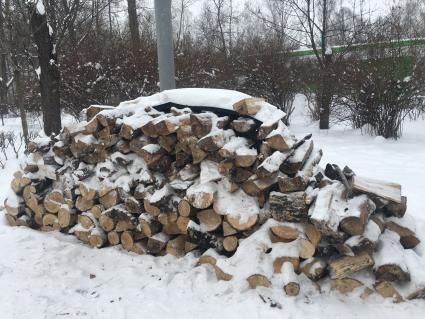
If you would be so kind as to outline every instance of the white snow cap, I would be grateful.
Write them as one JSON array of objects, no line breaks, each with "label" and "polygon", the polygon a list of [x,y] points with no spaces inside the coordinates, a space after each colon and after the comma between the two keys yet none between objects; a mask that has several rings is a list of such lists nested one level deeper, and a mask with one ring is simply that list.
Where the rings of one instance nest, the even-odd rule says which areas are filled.
[{"label": "white snow cap", "polygon": [[[215,107],[233,111],[233,104],[243,99],[252,97],[248,95],[237,91],[221,89],[197,88],[181,88],[183,89],[166,90],[150,96],[140,97],[134,100],[121,103],[117,108],[123,110],[152,107],[170,102],[183,105],[192,106],[204,106]],[[252,117],[264,123],[273,123],[284,117],[285,113],[274,106],[266,102],[262,102],[262,108],[257,114]]]}]

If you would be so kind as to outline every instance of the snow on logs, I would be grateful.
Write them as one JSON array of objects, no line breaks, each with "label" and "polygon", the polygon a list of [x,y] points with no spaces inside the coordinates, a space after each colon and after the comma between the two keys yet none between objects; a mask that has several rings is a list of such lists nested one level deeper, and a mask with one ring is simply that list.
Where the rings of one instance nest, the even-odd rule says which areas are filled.
[{"label": "snow on logs", "polygon": [[[26,226],[44,231],[55,230],[75,235],[78,239],[96,248],[120,245],[127,251],[142,254],[183,256],[189,252],[200,255],[199,264],[211,266],[218,280],[232,280],[243,277],[248,288],[279,286],[287,296],[299,295],[306,278],[316,283],[331,281],[330,288],[346,293],[366,284],[371,277],[377,280],[367,285],[383,296],[399,295],[390,282],[408,282],[414,279],[405,260],[406,249],[412,251],[420,242],[411,224],[404,221],[408,201],[401,193],[401,185],[356,176],[349,168],[339,169],[338,165],[327,165],[324,171],[318,166],[323,152],[315,146],[310,135],[297,140],[281,120],[284,114],[260,99],[247,97],[225,108],[239,112],[237,117],[209,112],[194,113],[190,108],[171,108],[167,113],[151,108],[152,102],[137,107],[137,101],[125,103],[118,107],[92,106],[87,109],[87,121],[66,128],[56,137],[39,139],[31,143],[29,155],[13,177],[9,194],[4,204],[7,220],[13,226]],[[407,299],[424,296],[425,287],[414,287]],[[364,278],[358,276],[365,271],[370,273]]]}]

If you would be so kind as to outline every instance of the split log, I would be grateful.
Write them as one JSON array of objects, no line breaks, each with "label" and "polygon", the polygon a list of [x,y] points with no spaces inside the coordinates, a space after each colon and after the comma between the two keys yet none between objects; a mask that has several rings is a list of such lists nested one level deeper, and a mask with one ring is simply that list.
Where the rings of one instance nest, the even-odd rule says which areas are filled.
[{"label": "split log", "polygon": [[362,287],[363,285],[360,281],[352,278],[341,278],[339,279],[332,279],[331,282],[331,289],[334,290],[338,290],[340,293],[345,294],[351,292],[355,289],[359,287]]},{"label": "split log", "polygon": [[404,216],[407,209],[407,197],[403,196],[401,196],[401,203],[391,202],[390,202],[386,205],[383,207],[383,211],[386,216],[402,218]]},{"label": "split log", "polygon": [[88,121],[90,121],[100,112],[106,110],[111,110],[115,108],[113,106],[99,105],[92,105],[85,109],[86,116],[86,120]]},{"label": "split log", "polygon": [[90,246],[96,248],[100,248],[104,246],[107,242],[107,237],[105,233],[102,229],[98,228],[94,228],[96,229],[93,229],[88,237],[89,242]]},{"label": "split log", "polygon": [[120,244],[120,234],[117,232],[115,231],[111,231],[107,233],[107,238],[110,245],[114,246]]},{"label": "split log", "polygon": [[94,205],[90,210],[90,212],[94,215],[96,219],[99,219],[101,215],[103,210],[104,210],[104,207],[102,205],[98,204],[96,205]]},{"label": "split log", "polygon": [[233,130],[229,129],[230,130],[219,130],[213,131],[199,140],[197,144],[202,150],[209,153],[218,151],[221,148],[235,135]]},{"label": "split log", "polygon": [[290,242],[295,240],[300,236],[300,232],[295,228],[288,226],[280,225],[278,226],[272,226],[270,229],[272,233],[284,242]]},{"label": "split log", "polygon": [[278,172],[281,165],[282,165],[286,158],[285,154],[278,151],[275,151],[275,152],[264,160],[257,168],[256,173],[259,178],[264,178],[272,176],[274,173]]},{"label": "split log", "polygon": [[230,225],[230,226],[238,231],[246,231],[253,227],[256,224],[258,220],[258,215],[253,215],[246,218],[236,217],[228,215],[226,216],[226,220]]},{"label": "split log", "polygon": [[390,231],[386,231],[381,235],[379,248],[374,256],[376,261],[374,268],[374,273],[377,281],[392,281],[403,282],[410,281],[410,274],[404,258],[404,249],[398,241],[399,237],[398,235]]},{"label": "split log", "polygon": [[108,232],[112,231],[115,227],[118,222],[121,221],[129,222],[130,218],[127,212],[124,208],[123,206],[119,205],[113,207],[102,212],[102,214],[100,217],[99,221],[101,228],[107,232]]},{"label": "split log", "polygon": [[44,201],[44,206],[48,212],[53,213],[57,213],[62,205],[65,203],[64,197],[61,191],[59,190],[53,190],[45,196]]},{"label": "split log", "polygon": [[130,251],[132,250],[134,243],[134,239],[133,232],[129,231],[125,231],[121,233],[120,240],[122,246],[124,250]]},{"label": "split log", "polygon": [[112,189],[104,195],[100,197],[99,198],[99,203],[106,209],[112,208],[112,207],[116,206],[119,202],[120,201],[117,190],[113,189]]},{"label": "split log", "polygon": [[391,183],[383,181],[366,178],[355,175],[353,176],[351,181],[353,190],[362,193],[375,195],[375,196],[400,204],[402,203],[401,190],[401,185],[396,183]]},{"label": "split log", "polygon": [[152,254],[157,254],[161,252],[166,246],[168,241],[169,241],[169,236],[166,234],[162,233],[158,233],[148,238],[147,247],[147,251]]},{"label": "split log", "polygon": [[65,228],[74,226],[77,221],[77,214],[75,210],[70,208],[69,206],[65,204],[66,205],[62,205],[58,212],[58,222],[61,227],[61,228]]},{"label": "split log", "polygon": [[97,193],[98,186],[94,185],[89,184],[91,183],[86,183],[83,181],[84,182],[80,182],[79,188],[81,196],[85,198],[86,201],[92,200],[96,197]]},{"label": "split log", "polygon": [[223,239],[223,246],[224,250],[230,253],[235,252],[238,246],[238,239],[236,236],[232,235],[233,236],[228,236]]},{"label": "split log", "polygon": [[238,231],[230,225],[227,221],[223,221],[222,225],[223,235],[224,237],[234,235],[238,233]]},{"label": "split log", "polygon": [[389,221],[385,223],[385,225],[386,229],[390,230],[396,233],[400,236],[400,242],[404,249],[410,249],[416,247],[420,242],[421,241],[417,238],[415,233],[411,229],[402,226],[393,221]]},{"label": "split log", "polygon": [[256,176],[258,175],[254,175],[250,177],[243,183],[242,187],[244,191],[248,194],[252,196],[257,196],[260,194],[264,193],[273,188],[278,180],[278,175],[276,174],[269,177],[263,178],[261,179]]},{"label": "split log", "polygon": [[395,303],[399,303],[404,301],[402,297],[390,282],[386,281],[381,281],[374,285],[375,290],[383,297],[386,298],[392,298]]},{"label": "split log", "polygon": [[78,215],[78,223],[85,229],[91,229],[95,228],[97,222],[94,216],[90,213],[83,213],[80,215]]},{"label": "split log", "polygon": [[299,256],[304,259],[308,259],[314,256],[315,252],[315,246],[309,241],[305,239],[300,239],[299,242]]},{"label": "split log", "polygon": [[288,129],[284,123],[280,121],[279,122],[277,128],[268,134],[265,140],[266,140],[267,144],[273,149],[277,151],[286,152],[290,150],[294,144],[294,137],[290,135],[290,133]]},{"label": "split log", "polygon": [[131,195],[124,200],[124,204],[125,208],[129,213],[134,214],[140,214],[142,210],[140,203],[140,202],[133,197]]},{"label": "split log", "polygon": [[375,211],[375,205],[370,199],[365,196],[359,196],[349,201],[350,205],[346,208],[343,216],[338,227],[347,234],[352,236],[364,234],[363,233],[370,215]]},{"label": "split log", "polygon": [[187,227],[187,232],[186,239],[187,241],[198,245],[199,247],[207,249],[210,248],[215,248],[220,253],[223,249],[223,244],[221,239],[214,235],[206,232],[202,230],[201,226],[197,224],[190,220]]},{"label": "split log", "polygon": [[75,203],[75,206],[78,210],[83,212],[86,211],[90,210],[93,206],[94,205],[94,201],[92,200],[87,200],[83,197],[82,196],[78,196]]},{"label": "split log", "polygon": [[344,244],[350,248],[352,252],[358,254],[365,251],[371,254],[373,253],[378,243],[379,238],[381,234],[381,230],[377,223],[374,220],[370,219],[367,225],[363,234],[361,235],[353,236],[346,240]]},{"label": "split log", "polygon": [[318,229],[312,224],[309,223],[305,225],[305,233],[310,242],[312,243],[314,247],[317,247],[321,240],[322,236],[322,235]]},{"label": "split log", "polygon": [[203,229],[209,232],[215,231],[216,230],[221,226],[222,220],[221,216],[216,213],[213,209],[206,209],[208,210],[203,210],[198,212],[197,215],[196,215],[199,221],[202,228]]},{"label": "split log", "polygon": [[186,217],[193,216],[196,212],[197,210],[193,207],[192,207],[187,199],[183,199],[179,202],[178,207],[178,211],[180,216]]},{"label": "split log", "polygon": [[209,207],[213,204],[214,200],[215,190],[215,185],[210,183],[194,185],[188,189],[186,194],[187,200],[191,206],[200,209],[205,209]]},{"label": "split log", "polygon": [[236,119],[231,122],[231,128],[235,131],[239,133],[244,134],[250,133],[254,131],[256,126],[254,120],[247,118],[239,117],[241,118]]},{"label": "split log", "polygon": [[260,274],[255,274],[248,277],[247,280],[250,289],[255,289],[260,286],[269,288],[272,285],[270,280],[265,276]]},{"label": "split log", "polygon": [[168,152],[171,153],[174,151],[177,142],[177,138],[175,134],[170,134],[172,135],[161,136],[158,138],[158,142],[160,146]]},{"label": "split log", "polygon": [[364,253],[357,256],[347,256],[341,257],[330,262],[329,264],[331,272],[331,279],[339,279],[344,278],[360,270],[372,267],[374,264],[374,260],[368,253]]},{"label": "split log", "polygon": [[185,237],[184,235],[180,235],[173,239],[168,241],[166,247],[166,251],[167,253],[176,257],[180,257],[184,256],[185,252]]},{"label": "split log", "polygon": [[43,215],[42,223],[43,221],[43,226],[50,226],[55,230],[60,230],[61,227],[58,221],[57,215],[53,214],[45,214],[46,215]]},{"label": "split log", "polygon": [[203,265],[211,265],[213,268],[215,272],[216,276],[218,280],[229,281],[231,280],[233,276],[224,272],[223,270],[216,265],[217,261],[214,257],[205,255],[204,255],[200,257],[198,261],[198,264]]},{"label": "split log", "polygon": [[287,296],[295,296],[299,295],[300,287],[297,276],[294,270],[293,264],[290,262],[286,262],[282,265],[283,287],[284,290]]},{"label": "split log", "polygon": [[190,114],[191,131],[197,138],[201,138],[208,134],[211,131],[213,123],[212,122],[212,115],[207,113],[203,113],[205,114]]},{"label": "split log", "polygon": [[327,266],[326,262],[320,259],[314,258],[314,259],[305,261],[302,266],[302,271],[310,280],[317,281],[323,278],[327,275]]},{"label": "split log", "polygon": [[279,221],[298,222],[306,222],[308,218],[308,207],[305,203],[304,198],[305,194],[304,192],[284,193],[275,192],[271,192],[269,198],[270,210],[272,214],[273,218]]},{"label": "split log", "polygon": [[296,174],[304,165],[311,154],[314,146],[313,141],[305,141],[302,145],[297,148],[291,155],[292,156],[287,157],[280,167],[281,171],[289,175]]},{"label": "split log", "polygon": [[243,115],[254,115],[258,113],[261,109],[265,99],[259,98],[249,97],[251,98],[245,98],[233,104],[233,110]]},{"label": "split log", "polygon": [[300,269],[300,262],[299,257],[282,256],[276,258],[273,263],[273,267],[274,273],[282,273],[282,267],[284,263],[288,262],[292,264],[293,266],[294,271],[298,273]]},{"label": "split log", "polygon": [[181,234],[186,234],[187,230],[187,226],[190,220],[189,217],[179,216],[177,219],[176,223],[177,227],[180,231]]}]

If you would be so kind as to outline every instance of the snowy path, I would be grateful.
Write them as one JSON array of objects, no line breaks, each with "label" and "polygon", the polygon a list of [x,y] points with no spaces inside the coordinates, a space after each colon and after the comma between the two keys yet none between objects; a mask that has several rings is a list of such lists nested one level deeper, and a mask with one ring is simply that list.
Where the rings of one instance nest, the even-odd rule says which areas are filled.
[{"label": "snowy path", "polygon": [[[55,233],[46,234],[23,228],[12,228],[7,226],[3,216],[0,212],[0,319],[23,318],[174,318],[233,318],[349,318],[423,318],[424,300],[395,305],[375,295],[365,302],[355,296],[347,297],[338,294],[326,296],[315,293],[307,299],[302,293],[297,299],[285,298],[282,290],[262,289],[240,291],[240,285],[233,286],[227,282],[217,282],[213,273],[205,267],[193,267],[196,261],[191,255],[178,260],[170,256],[163,257],[139,256],[120,251],[116,247],[97,250],[84,246],[73,237]],[[348,164],[357,174],[375,178],[387,179],[403,184],[403,194],[408,196],[409,213],[418,219],[417,228],[420,237],[425,243],[425,210],[423,206],[425,171],[425,120],[406,124],[405,137],[395,142],[361,135],[357,132],[332,130],[326,134],[301,124],[306,120],[297,114],[292,131],[298,135],[312,131],[314,142],[325,150],[322,165],[330,161],[342,165]],[[16,163],[9,163],[5,170],[0,170],[1,189],[0,198],[2,203]],[[260,293],[265,299],[270,298],[280,304],[282,309],[271,307],[269,302],[264,303],[260,297]],[[425,244],[417,249],[425,257]]]}]

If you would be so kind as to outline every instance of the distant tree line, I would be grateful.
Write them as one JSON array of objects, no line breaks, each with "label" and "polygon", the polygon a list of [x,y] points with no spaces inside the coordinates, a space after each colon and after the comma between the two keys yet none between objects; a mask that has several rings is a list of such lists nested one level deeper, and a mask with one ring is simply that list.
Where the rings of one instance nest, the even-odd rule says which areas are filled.
[{"label": "distant tree line", "polygon": [[[243,7],[235,5],[232,0],[205,0],[200,13],[195,17],[190,10],[195,0],[175,0],[173,4],[176,74],[176,87],[212,87],[234,89],[265,98],[271,103],[285,110],[289,124],[296,93],[305,93],[310,103],[311,115],[324,130],[335,121],[348,121],[356,128],[367,127],[372,133],[395,138],[400,137],[403,119],[421,107],[425,81],[423,57],[424,47],[400,48],[396,45],[378,45],[392,40],[395,44],[402,39],[425,37],[425,4],[419,0],[402,1],[379,16],[367,10],[362,0],[356,0],[349,8],[336,0],[278,0],[248,1]],[[22,115],[24,128],[26,112],[43,111],[46,134],[58,132],[60,127],[59,109],[77,116],[81,110],[91,104],[117,105],[121,101],[159,92],[157,67],[154,16],[151,2],[131,0],[0,0],[0,104],[2,113],[10,112]],[[300,58],[293,51],[302,48],[313,49],[313,56]],[[371,45],[359,51],[358,43]]]}]

